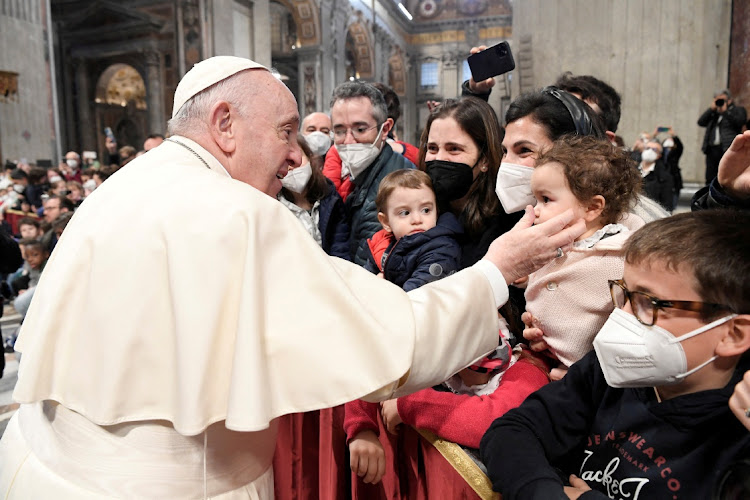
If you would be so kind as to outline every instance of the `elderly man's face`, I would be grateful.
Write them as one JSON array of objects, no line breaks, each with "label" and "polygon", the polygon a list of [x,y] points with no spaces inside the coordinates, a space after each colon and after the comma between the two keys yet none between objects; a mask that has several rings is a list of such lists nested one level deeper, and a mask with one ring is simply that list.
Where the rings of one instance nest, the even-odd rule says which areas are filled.
[{"label": "elderly man's face", "polygon": [[259,96],[246,103],[246,117],[235,116],[237,147],[227,169],[233,178],[242,181],[275,198],[282,186],[280,179],[285,176],[289,168],[300,165],[302,152],[297,142],[297,133],[299,126],[299,116],[295,99],[286,86],[266,71],[248,71],[244,78],[255,79],[252,84],[262,89]]},{"label": "elderly man's face", "polygon": [[326,134],[330,133],[332,127],[330,118],[326,114],[319,112],[309,114],[303,121],[302,128],[303,135],[306,135],[316,131]]}]

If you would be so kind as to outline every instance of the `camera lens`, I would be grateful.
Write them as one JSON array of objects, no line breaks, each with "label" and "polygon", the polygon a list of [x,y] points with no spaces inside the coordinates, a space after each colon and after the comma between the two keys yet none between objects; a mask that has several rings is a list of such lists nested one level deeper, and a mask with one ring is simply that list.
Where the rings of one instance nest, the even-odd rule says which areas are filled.
[{"label": "camera lens", "polygon": [[715,103],[717,107],[722,107],[724,105],[725,101],[724,99],[716,99]]}]

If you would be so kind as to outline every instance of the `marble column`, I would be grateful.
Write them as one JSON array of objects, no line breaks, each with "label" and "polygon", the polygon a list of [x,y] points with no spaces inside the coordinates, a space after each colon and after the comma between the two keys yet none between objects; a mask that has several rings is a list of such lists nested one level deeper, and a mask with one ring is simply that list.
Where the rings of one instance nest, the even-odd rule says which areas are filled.
[{"label": "marble column", "polygon": [[324,111],[324,103],[325,99],[322,94],[322,90],[320,74],[321,72],[320,57],[321,51],[319,46],[307,46],[299,48],[295,51],[298,62],[298,69],[299,87],[298,91],[300,116],[303,118],[310,113],[317,111]]},{"label": "marble column", "polygon": [[79,122],[77,127],[80,132],[81,150],[97,150],[96,132],[91,111],[91,102],[89,89],[88,68],[86,60],[79,58],[74,59],[76,87],[76,100]]},{"label": "marble column", "polygon": [[159,53],[155,51],[148,51],[144,53],[144,59],[146,67],[146,86],[148,114],[148,122],[149,130],[146,131],[146,135],[156,133],[164,134],[166,127],[164,109],[164,102],[161,65],[161,57]]}]

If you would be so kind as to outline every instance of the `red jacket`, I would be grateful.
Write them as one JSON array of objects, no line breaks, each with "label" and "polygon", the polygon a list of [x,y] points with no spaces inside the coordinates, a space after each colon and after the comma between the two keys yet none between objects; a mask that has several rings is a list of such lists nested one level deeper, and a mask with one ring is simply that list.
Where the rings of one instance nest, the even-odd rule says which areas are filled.
[{"label": "red jacket", "polygon": [[[444,439],[466,446],[478,449],[482,436],[494,420],[522,403],[528,395],[548,383],[547,373],[523,357],[506,371],[497,390],[493,393],[485,396],[463,395],[429,389],[422,390],[408,396],[398,398],[397,403],[398,412],[403,422],[416,428],[429,430]],[[379,405],[358,400],[345,404],[344,428],[347,435],[347,443],[363,430],[371,430],[379,435],[378,419]]]}]

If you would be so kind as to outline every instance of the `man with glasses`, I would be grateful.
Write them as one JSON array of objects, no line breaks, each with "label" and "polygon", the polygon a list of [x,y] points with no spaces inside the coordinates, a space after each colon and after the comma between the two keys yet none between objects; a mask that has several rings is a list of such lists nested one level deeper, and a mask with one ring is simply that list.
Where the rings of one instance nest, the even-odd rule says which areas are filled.
[{"label": "man with glasses", "polygon": [[393,120],[387,117],[387,107],[382,94],[372,85],[361,82],[348,82],[339,86],[334,90],[331,102],[331,113],[335,147],[342,161],[342,175],[347,171],[355,186],[353,191],[346,199],[346,204],[351,220],[350,246],[352,261],[359,265],[364,265],[368,257],[367,239],[381,228],[377,215],[375,200],[380,182],[387,174],[400,169],[414,168],[413,164],[389,147],[383,147],[393,124]]},{"label": "man with glasses", "polygon": [[[567,376],[536,391],[522,405],[494,422],[481,441],[481,455],[494,486],[506,498],[627,498],[631,499],[674,498],[709,498],[732,463],[750,457],[750,434],[727,405],[734,388],[750,365],[750,232],[750,214],[720,209],[682,214],[652,222],[633,234],[626,245],[624,278],[608,282],[615,309],[594,340],[595,350],[570,367]],[[744,407],[742,418],[750,421],[750,408]]]}]

